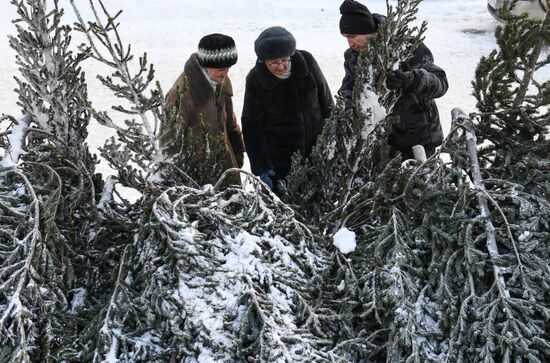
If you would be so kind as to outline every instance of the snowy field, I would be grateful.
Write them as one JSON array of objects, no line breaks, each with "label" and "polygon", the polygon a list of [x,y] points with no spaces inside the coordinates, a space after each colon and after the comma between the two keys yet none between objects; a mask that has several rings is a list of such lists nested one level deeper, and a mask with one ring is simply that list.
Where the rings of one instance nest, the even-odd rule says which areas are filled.
[{"label": "snowy field", "polygon": [[[339,10],[340,0],[157,0],[107,0],[106,4],[114,15],[119,8],[125,10],[120,18],[122,36],[125,41],[131,43],[136,57],[147,51],[150,62],[155,64],[157,78],[166,92],[181,71],[189,55],[196,50],[197,43],[203,35],[216,32],[228,34],[236,40],[240,60],[229,72],[233,84],[235,109],[239,118],[243,100],[246,75],[256,62],[252,43],[262,30],[269,26],[282,25],[294,34],[298,48],[310,51],[316,58],[327,79],[333,94],[338,90],[343,74],[343,54],[347,47],[347,42],[339,33],[338,23],[340,18]],[[474,111],[475,101],[472,95],[471,81],[480,56],[488,54],[496,46],[493,34],[497,23],[489,14],[484,0],[425,0],[420,6],[419,21],[428,21],[428,27],[425,42],[434,54],[435,62],[447,72],[450,86],[446,95],[438,101],[444,131],[448,132],[451,120],[450,112],[453,107],[461,107],[467,112]],[[15,16],[14,6],[7,0],[1,0],[0,5],[0,30],[2,37],[0,44],[0,113],[18,116],[20,112],[14,90],[16,83],[12,77],[18,74],[14,54],[8,43],[7,35],[16,33],[11,21]],[[109,110],[112,105],[118,102],[97,81],[94,76],[105,71],[96,62],[89,61],[84,66],[89,84],[89,96],[97,110]],[[92,121],[88,143],[94,153],[113,132]],[[362,0],[372,12],[386,14],[386,2],[379,0]],[[65,21],[71,25],[75,18],[69,0],[60,0],[60,4],[66,11]],[[91,15],[86,0],[75,0],[84,17],[88,20]],[[107,165],[100,165],[98,172],[108,172]],[[75,45],[80,38],[75,35]]]}]

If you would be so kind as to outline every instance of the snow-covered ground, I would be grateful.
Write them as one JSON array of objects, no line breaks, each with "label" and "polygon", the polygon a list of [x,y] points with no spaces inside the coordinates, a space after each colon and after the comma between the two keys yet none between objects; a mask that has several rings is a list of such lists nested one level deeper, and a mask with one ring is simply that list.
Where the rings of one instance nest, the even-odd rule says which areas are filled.
[{"label": "snow-covered ground", "polygon": [[[348,43],[339,33],[338,25],[341,0],[107,0],[106,4],[114,15],[119,8],[125,10],[120,18],[121,30],[125,41],[131,43],[136,57],[146,51],[150,61],[155,64],[157,78],[166,92],[181,71],[189,55],[196,50],[197,43],[203,35],[218,32],[230,35],[235,39],[239,53],[239,61],[229,72],[233,83],[235,108],[239,118],[243,99],[246,75],[255,62],[253,42],[262,30],[269,26],[276,25],[284,26],[295,35],[298,48],[308,50],[315,56],[325,75],[333,93],[339,88],[343,73],[343,55]],[[496,46],[493,33],[497,23],[489,14],[484,0],[425,0],[420,6],[418,19],[428,21],[428,29],[425,42],[434,54],[436,63],[446,70],[450,85],[449,92],[438,103],[445,133],[450,129],[450,110],[455,107],[461,107],[467,112],[474,110],[475,100],[472,96],[471,81],[480,56],[488,54]],[[14,25],[9,21],[15,17],[14,6],[5,0],[0,1],[0,32],[3,36],[0,40],[0,113],[18,116],[20,112],[14,90],[16,83],[13,77],[18,74],[15,62],[15,55],[9,46],[6,35],[15,33]],[[84,65],[89,83],[89,94],[95,108],[99,110],[107,110],[118,101],[96,81],[95,76],[105,70],[92,60]],[[94,153],[113,132],[93,122],[90,129],[89,143]],[[382,0],[361,0],[373,12],[386,14],[386,3]],[[69,0],[60,0],[60,5],[66,9],[66,21],[71,24],[75,18]],[[91,17],[87,1],[75,0],[86,19]],[[108,172],[105,164],[98,171]]]}]

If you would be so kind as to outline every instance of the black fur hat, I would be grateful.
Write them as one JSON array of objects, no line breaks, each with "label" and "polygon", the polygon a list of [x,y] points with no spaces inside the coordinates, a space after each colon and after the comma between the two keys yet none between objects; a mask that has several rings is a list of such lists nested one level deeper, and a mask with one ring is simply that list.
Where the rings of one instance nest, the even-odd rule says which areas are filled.
[{"label": "black fur hat", "polygon": [[260,61],[270,60],[293,55],[296,48],[296,41],[292,34],[284,28],[279,26],[274,26],[264,30],[255,41],[254,48],[257,56]]},{"label": "black fur hat", "polygon": [[345,0],[340,7],[340,13],[342,14],[339,25],[341,34],[371,34],[377,32],[377,24],[371,13],[366,6],[353,0]]},{"label": "black fur hat", "polygon": [[203,37],[199,42],[197,56],[198,62],[202,67],[213,68],[228,68],[237,63],[238,56],[234,40],[230,36],[214,33]]}]

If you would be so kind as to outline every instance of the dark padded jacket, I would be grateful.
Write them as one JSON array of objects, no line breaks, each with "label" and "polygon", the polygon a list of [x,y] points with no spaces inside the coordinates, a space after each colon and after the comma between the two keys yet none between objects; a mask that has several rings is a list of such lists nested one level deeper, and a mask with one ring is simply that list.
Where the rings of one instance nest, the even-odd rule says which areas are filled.
[{"label": "dark padded jacket", "polygon": [[[443,136],[438,110],[434,99],[443,96],[449,87],[445,72],[439,67],[433,64],[434,60],[432,53],[422,42],[410,60],[402,64],[400,69],[404,71],[412,71],[416,79],[410,87],[402,91],[402,95],[395,105],[392,112],[400,117],[400,121],[396,124],[388,138],[390,145],[395,149],[407,155],[412,155],[411,147],[419,144],[425,146],[427,153],[431,153],[435,147],[441,145]],[[351,105],[352,93],[355,76],[355,69],[359,53],[352,49],[348,49],[345,53],[345,75],[339,93],[344,99],[347,105]],[[375,13],[375,19],[383,21],[383,16]]]},{"label": "dark padded jacket", "polygon": [[247,76],[242,117],[242,128],[246,151],[249,158],[252,172],[256,175],[271,169],[277,174],[271,179],[278,180],[283,178],[289,173],[292,153],[302,152],[305,156],[309,155],[318,136],[321,132],[325,119],[329,117],[333,104],[333,99],[327,83],[317,63],[311,54],[302,50],[297,50],[291,58],[291,76],[287,79],[280,79],[270,73],[265,64],[259,61]]}]

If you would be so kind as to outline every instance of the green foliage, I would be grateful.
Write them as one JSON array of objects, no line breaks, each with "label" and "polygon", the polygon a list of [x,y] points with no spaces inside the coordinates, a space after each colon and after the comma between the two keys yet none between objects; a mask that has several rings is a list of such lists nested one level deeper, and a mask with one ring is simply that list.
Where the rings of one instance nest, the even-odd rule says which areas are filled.
[{"label": "green foliage", "polygon": [[70,50],[70,28],[60,24],[63,12],[54,0],[52,9],[47,9],[44,2],[28,2],[12,0],[19,17],[16,22],[17,36],[10,37],[10,45],[14,48],[22,79],[17,79],[18,85],[19,103],[25,116],[17,121],[5,117],[15,125],[8,128],[6,141],[1,144],[5,149],[0,176],[2,180],[1,201],[3,213],[0,264],[2,273],[2,284],[0,290],[0,336],[2,361],[26,362],[31,361],[51,361],[57,350],[69,339],[68,333],[74,332],[75,320],[68,313],[72,291],[76,284],[85,285],[85,278],[76,270],[74,260],[87,253],[81,250],[88,238],[88,229],[95,216],[96,186],[97,178],[93,176],[96,160],[88,151],[85,142],[90,115],[85,79],[79,65],[87,56],[81,53],[75,54]]},{"label": "green foliage", "polygon": [[[312,254],[314,240],[308,229],[294,219],[293,212],[273,195],[268,196],[260,192],[261,185],[257,182],[254,188],[246,191],[235,186],[217,190],[209,186],[199,189],[180,186],[168,189],[154,201],[151,215],[142,223],[134,245],[127,247],[111,299],[98,319],[90,323],[89,330],[94,336],[82,336],[82,349],[95,349],[83,355],[98,360],[109,354],[123,360],[161,362],[172,360],[255,361],[326,361],[336,356],[321,349],[327,342],[299,327],[311,317],[312,286],[308,281],[319,278],[316,273],[322,262]],[[92,344],[88,346],[86,339],[91,339]]]},{"label": "green foliage", "polygon": [[[211,183],[215,180],[219,179],[228,166],[225,139],[223,135],[212,135],[207,124],[202,121],[200,133],[194,134],[192,129],[182,130],[176,127],[177,135],[164,147],[170,149],[171,157],[161,165],[162,175],[171,176],[168,178],[162,178],[165,185],[169,186],[182,185],[199,186]],[[229,181],[234,184],[240,184],[240,179],[237,173]],[[175,122],[182,125],[183,121],[178,118]],[[178,109],[177,103],[173,110]]]},{"label": "green foliage", "polygon": [[[320,287],[320,311],[330,311],[340,319],[328,331],[337,351],[351,352],[354,361],[429,361],[433,362],[516,361],[523,359],[532,362],[546,361],[549,353],[548,256],[549,175],[548,170],[548,82],[538,81],[538,71],[548,65],[548,58],[540,59],[542,45],[548,38],[547,20],[543,23],[515,17],[506,26],[497,30],[499,49],[480,61],[474,86],[480,112],[476,124],[470,125],[462,115],[441,150],[450,155],[451,163],[445,164],[436,156],[421,164],[394,159],[388,162],[381,142],[371,142],[361,169],[356,174],[348,157],[361,129],[353,128],[363,117],[359,110],[362,88],[354,89],[354,109],[346,111],[339,105],[319,140],[318,148],[307,162],[297,159],[287,180],[287,198],[307,221],[320,224],[321,232],[331,232],[333,227],[344,226],[356,232],[357,250],[348,256],[335,251],[330,258],[331,264]],[[332,180],[345,180],[354,177],[349,198],[340,199],[346,188]],[[359,73],[366,81],[378,78]],[[384,134],[383,127],[378,126],[379,136]],[[379,103],[389,102],[390,94]],[[392,125],[388,120],[380,125]]]},{"label": "green foliage", "polygon": [[502,171],[494,177],[519,184],[532,190],[539,195],[549,197],[547,188],[549,171],[548,163],[550,146],[548,137],[550,124],[549,100],[550,82],[541,78],[544,72],[540,72],[549,67],[550,59],[542,50],[545,43],[550,42],[550,21],[547,16],[543,22],[521,17],[510,16],[504,26],[497,28],[496,36],[500,49],[481,59],[474,83],[474,94],[478,100],[479,118],[478,135],[479,143],[485,145],[480,152],[481,165]]},{"label": "green foliage", "polygon": [[[0,135],[0,146],[4,151],[0,165],[0,362],[101,361],[111,358],[127,361],[164,362],[168,361],[395,362],[545,362],[550,358],[550,262],[549,82],[537,78],[550,59],[541,57],[542,42],[548,39],[548,17],[542,22],[510,17],[510,24],[497,30],[499,49],[481,60],[473,83],[479,111],[470,118],[454,110],[455,125],[440,151],[449,155],[447,163],[436,154],[425,162],[388,160],[384,136],[394,120],[378,117],[373,107],[381,106],[389,113],[397,96],[383,87],[384,73],[408,57],[416,47],[424,28],[408,30],[407,24],[414,18],[419,1],[400,1],[381,28],[379,38],[360,56],[353,108],[346,111],[340,101],[309,160],[296,157],[283,194],[300,215],[254,180],[243,188],[235,181],[236,170],[224,171],[225,145],[204,128],[199,135],[179,131],[168,158],[158,144],[159,123],[177,121],[174,110],[164,110],[160,87],[145,95],[154,80],[154,70],[142,56],[136,75],[130,73],[131,50],[122,43],[115,20],[99,0],[91,3],[95,21],[86,24],[80,16],[78,27],[89,39],[76,56],[69,51],[69,28],[60,24],[62,12],[55,1],[52,12],[45,11],[45,2],[12,1],[19,13],[18,36],[11,39],[23,76],[18,91],[25,116],[19,120],[4,115],[0,121],[10,123]],[[85,81],[78,64],[89,57],[109,65],[114,73],[99,80],[131,106],[114,108],[133,117],[120,127],[104,113],[94,111],[87,102]],[[90,114],[118,132],[101,151],[118,174],[103,181],[94,171],[96,161],[84,144]],[[329,245],[327,237],[344,225],[356,233],[357,249],[346,256]],[[117,183],[137,189],[143,197],[132,205],[116,192]]]}]

